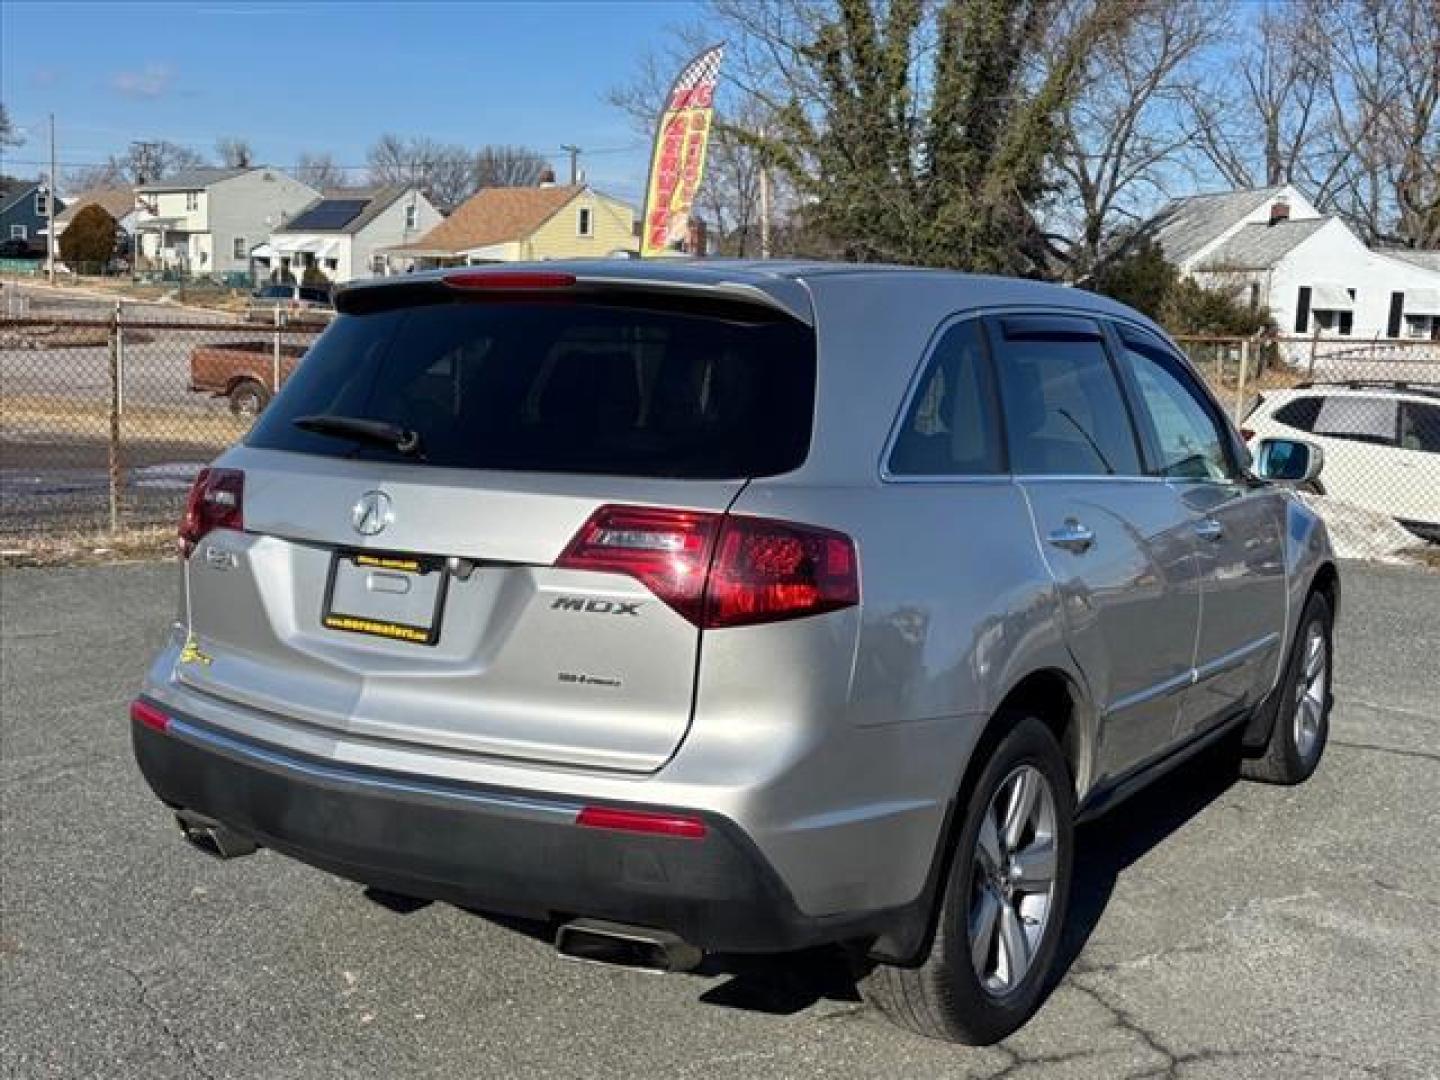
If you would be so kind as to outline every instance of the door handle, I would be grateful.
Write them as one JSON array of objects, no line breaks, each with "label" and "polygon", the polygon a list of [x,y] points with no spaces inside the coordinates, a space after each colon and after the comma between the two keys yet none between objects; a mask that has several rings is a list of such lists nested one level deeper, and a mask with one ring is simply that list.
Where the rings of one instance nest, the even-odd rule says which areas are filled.
[{"label": "door handle", "polygon": [[1213,543],[1221,541],[1225,534],[1224,526],[1218,521],[1212,518],[1205,518],[1196,523],[1194,527],[1196,535],[1200,538]]},{"label": "door handle", "polygon": [[1068,518],[1061,527],[1051,531],[1047,537],[1047,543],[1077,554],[1085,553],[1095,543],[1095,535],[1093,531],[1073,518]]}]

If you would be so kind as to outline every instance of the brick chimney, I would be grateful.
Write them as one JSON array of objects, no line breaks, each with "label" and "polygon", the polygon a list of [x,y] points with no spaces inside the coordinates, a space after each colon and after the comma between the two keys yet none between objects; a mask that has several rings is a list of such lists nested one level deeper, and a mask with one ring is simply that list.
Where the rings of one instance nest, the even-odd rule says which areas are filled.
[{"label": "brick chimney", "polygon": [[538,182],[538,186],[542,188],[554,187],[556,180],[555,173],[553,169],[547,166],[540,174]]},{"label": "brick chimney", "polygon": [[688,223],[685,250],[689,255],[702,256],[708,254],[708,230],[705,222],[702,218],[692,216]]},{"label": "brick chimney", "polygon": [[1269,220],[1268,224],[1272,226],[1282,222],[1288,221],[1290,216],[1290,207],[1287,201],[1282,200],[1278,200],[1271,204]]}]

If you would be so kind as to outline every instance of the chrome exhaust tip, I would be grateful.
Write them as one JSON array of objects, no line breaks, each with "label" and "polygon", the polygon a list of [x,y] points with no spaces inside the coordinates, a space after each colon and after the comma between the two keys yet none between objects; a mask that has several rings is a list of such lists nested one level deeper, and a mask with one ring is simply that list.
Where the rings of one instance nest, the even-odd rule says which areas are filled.
[{"label": "chrome exhaust tip", "polygon": [[625,967],[655,973],[690,971],[699,966],[704,956],[703,951],[668,931],[592,919],[580,919],[563,924],[556,932],[555,948],[562,957],[582,962]]},{"label": "chrome exhaust tip", "polygon": [[226,860],[240,857],[254,853],[259,848],[256,843],[218,822],[188,810],[176,811],[175,819],[185,839],[194,847],[217,859]]}]

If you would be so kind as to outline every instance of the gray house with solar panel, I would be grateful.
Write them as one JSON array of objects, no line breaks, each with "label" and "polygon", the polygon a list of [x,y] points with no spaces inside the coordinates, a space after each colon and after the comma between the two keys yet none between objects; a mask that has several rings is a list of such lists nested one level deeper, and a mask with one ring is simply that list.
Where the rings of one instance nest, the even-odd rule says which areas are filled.
[{"label": "gray house with solar panel", "polygon": [[371,189],[340,189],[311,203],[270,235],[269,240],[251,251],[258,280],[303,280],[308,268],[317,268],[332,284],[391,272],[383,249],[414,241],[439,223],[443,217],[419,189],[398,184]]},{"label": "gray house with solar panel", "polygon": [[317,190],[272,167],[261,166],[241,168],[200,168],[185,170],[164,180],[137,186],[135,226],[142,271],[198,277],[235,278],[250,271],[249,251],[275,229],[320,196]]}]

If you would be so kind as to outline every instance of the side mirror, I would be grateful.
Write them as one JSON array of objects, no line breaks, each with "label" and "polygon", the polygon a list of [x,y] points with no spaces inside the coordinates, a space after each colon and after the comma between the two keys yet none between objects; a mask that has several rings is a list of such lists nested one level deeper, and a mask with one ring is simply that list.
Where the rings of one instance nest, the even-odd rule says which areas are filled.
[{"label": "side mirror", "polygon": [[1255,457],[1255,473],[1266,480],[1290,484],[1305,484],[1315,480],[1323,469],[1324,457],[1322,448],[1315,444],[1298,440],[1267,438],[1259,442]]}]

